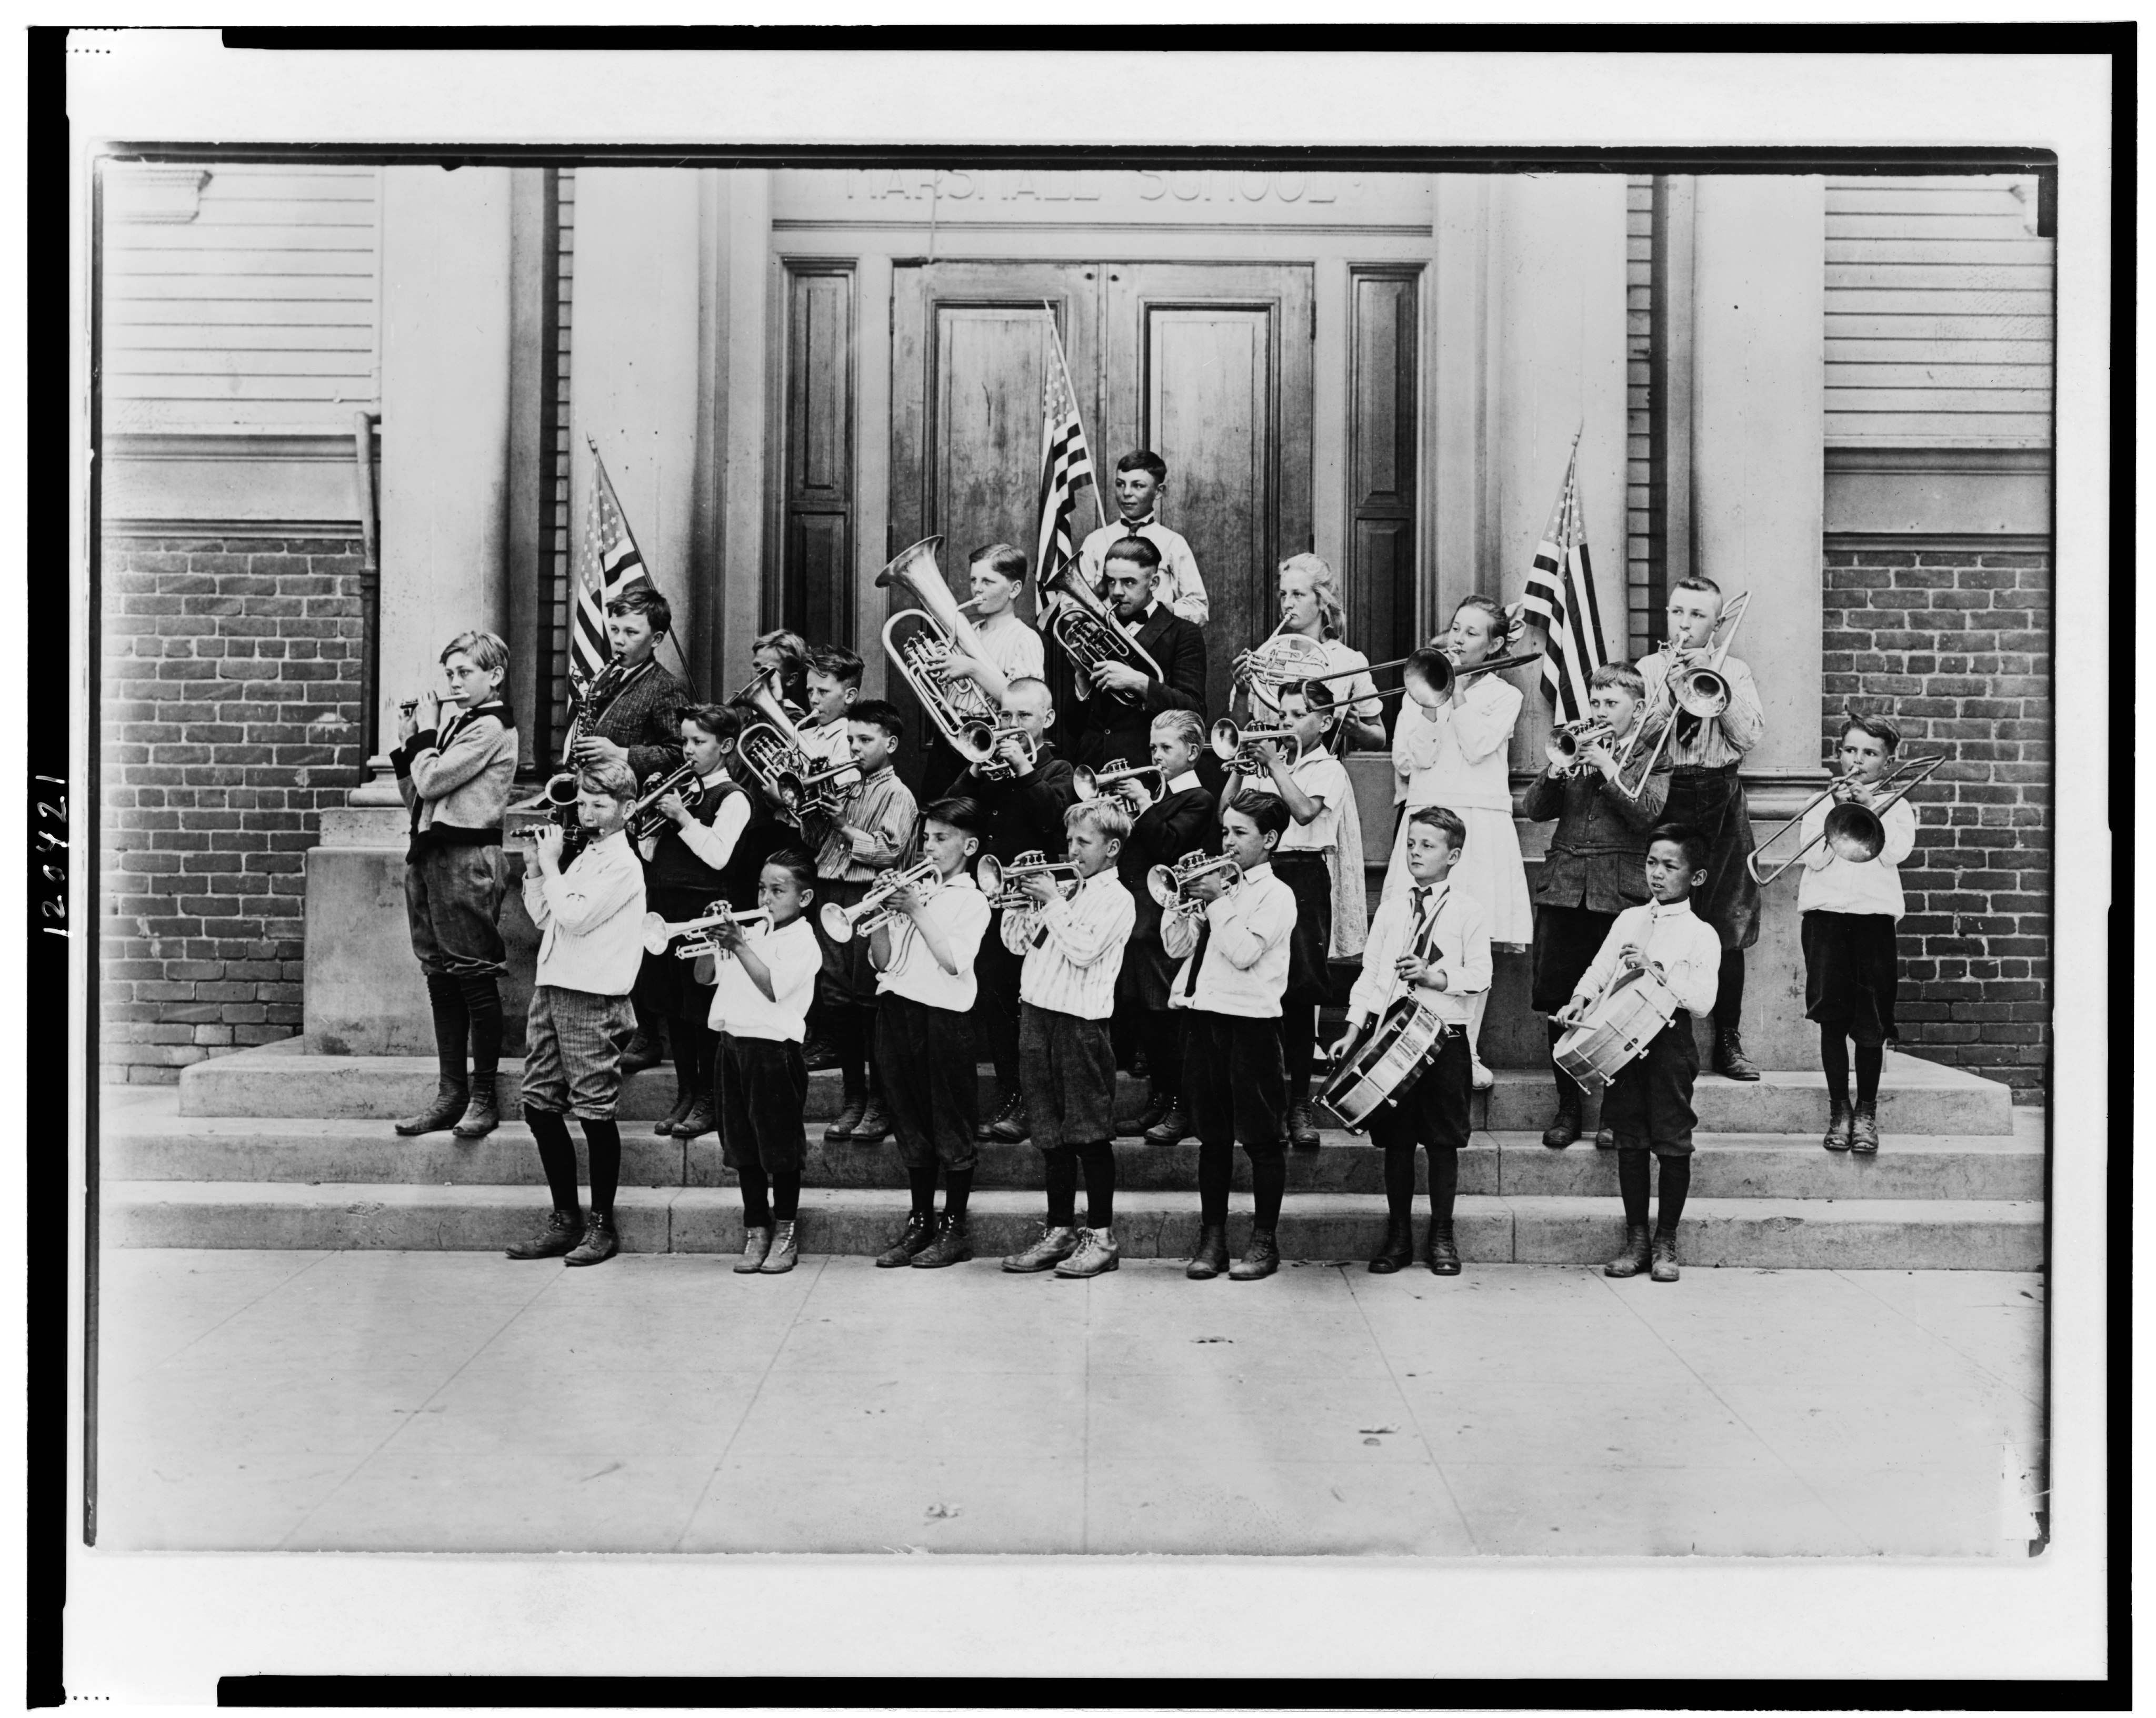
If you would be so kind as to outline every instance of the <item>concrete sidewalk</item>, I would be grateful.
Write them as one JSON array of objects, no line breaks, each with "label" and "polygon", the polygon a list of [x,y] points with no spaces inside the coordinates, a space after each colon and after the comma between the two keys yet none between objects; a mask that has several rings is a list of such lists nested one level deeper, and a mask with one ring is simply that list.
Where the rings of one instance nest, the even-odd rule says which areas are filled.
[{"label": "concrete sidewalk", "polygon": [[593,1271],[469,1254],[108,1250],[102,1259],[99,1545],[115,1549],[1516,1555],[2025,1555],[2028,1494],[2041,1484],[2042,1279],[2023,1273],[1688,1270],[1674,1287],[1556,1267],[1482,1266],[1453,1281],[1312,1263],[1258,1284],[1186,1283],[1177,1263],[1141,1260],[1092,1283],[1004,1277],[988,1259],[947,1272],[876,1272],[865,1258],[812,1258],[787,1278],[736,1278],[722,1257],[629,1255]]}]

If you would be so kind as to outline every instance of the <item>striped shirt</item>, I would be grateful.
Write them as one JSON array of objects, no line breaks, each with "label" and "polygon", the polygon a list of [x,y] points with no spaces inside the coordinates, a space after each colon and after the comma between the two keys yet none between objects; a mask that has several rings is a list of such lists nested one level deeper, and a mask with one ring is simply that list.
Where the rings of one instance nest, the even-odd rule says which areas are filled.
[{"label": "striped shirt", "polygon": [[1085,1019],[1106,1020],[1113,1013],[1116,985],[1126,947],[1136,923],[1136,903],[1111,866],[1086,880],[1071,900],[1057,899],[1034,913],[1004,912],[1004,941],[1009,952],[1024,956],[1019,999],[1035,1006]]},{"label": "striped shirt", "polygon": [[993,622],[975,622],[975,630],[983,646],[982,657],[1008,681],[1020,678],[1040,678],[1045,671],[1045,653],[1040,634],[1008,611]]},{"label": "striped shirt", "polygon": [[[1681,733],[1671,736],[1665,757],[1673,769],[1716,769],[1739,761],[1759,743],[1766,731],[1763,713],[1755,682],[1747,664],[1733,657],[1726,658],[1719,669],[1731,692],[1728,707],[1719,717],[1702,721],[1689,740]],[[1658,651],[1641,658],[1635,665],[1646,686],[1646,708],[1659,719],[1670,707],[1666,691],[1671,661],[1666,651]]]},{"label": "striped shirt", "polygon": [[[917,810],[915,797],[891,765],[887,764],[865,780],[827,830],[819,851],[816,873],[820,879],[866,882],[897,863],[911,843]],[[848,826],[870,831],[878,837],[878,846],[865,860],[857,860],[844,829]]]},{"label": "striped shirt", "polygon": [[[1409,995],[1450,1025],[1469,1025],[1476,995],[1488,990],[1491,980],[1492,960],[1486,916],[1471,895],[1445,885],[1430,885],[1425,898],[1419,903],[1414,896],[1425,893],[1424,886],[1413,883],[1381,905],[1371,924],[1363,969],[1350,993],[1348,1008],[1351,1022],[1368,1021],[1383,1012],[1396,998]],[[1416,949],[1435,914],[1429,961],[1444,970],[1447,985],[1442,991],[1418,985],[1411,990],[1399,980],[1394,966],[1401,955]]]}]

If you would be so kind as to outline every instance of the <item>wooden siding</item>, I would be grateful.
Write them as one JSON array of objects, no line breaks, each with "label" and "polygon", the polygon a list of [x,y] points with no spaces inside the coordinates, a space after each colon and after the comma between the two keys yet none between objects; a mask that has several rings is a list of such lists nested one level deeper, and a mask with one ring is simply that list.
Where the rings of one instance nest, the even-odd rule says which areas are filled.
[{"label": "wooden siding", "polygon": [[2051,442],[2054,240],[2036,235],[2036,181],[2028,177],[1987,176],[1917,178],[1830,178],[1826,183],[1826,444],[1830,447],[2048,448]]},{"label": "wooden siding", "polygon": [[1650,414],[1653,181],[1651,176],[1630,176],[1627,182],[1626,264],[1627,440],[1625,568],[1627,620],[1624,633],[1608,640],[1611,650],[1630,659],[1645,653],[1656,620],[1649,554]]},{"label": "wooden siding", "polygon": [[[105,426],[116,433],[349,432],[354,409],[379,409],[379,172],[374,167],[233,164],[208,168],[192,218],[140,214],[125,189],[108,183],[110,218],[102,234],[104,278],[103,374]],[[144,171],[123,162],[105,169],[110,177]]]},{"label": "wooden siding", "polygon": [[569,627],[576,521],[571,520],[571,361],[576,181],[574,168],[562,168],[556,175],[557,244],[555,361],[555,412],[551,430],[552,465],[547,477],[555,500],[547,564],[551,570],[551,648],[547,660],[552,685],[552,711],[549,729],[557,754],[567,723]]}]

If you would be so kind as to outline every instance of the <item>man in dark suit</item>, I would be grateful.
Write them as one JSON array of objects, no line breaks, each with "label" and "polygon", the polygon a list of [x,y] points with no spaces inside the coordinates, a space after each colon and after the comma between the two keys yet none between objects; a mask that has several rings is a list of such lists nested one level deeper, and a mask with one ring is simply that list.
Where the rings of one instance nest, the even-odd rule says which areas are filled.
[{"label": "man in dark suit", "polygon": [[1160,668],[1158,678],[1143,666],[1111,661],[1093,668],[1074,712],[1073,759],[1097,769],[1116,760],[1141,764],[1148,757],[1151,723],[1155,717],[1178,708],[1204,714],[1207,669],[1204,639],[1199,628],[1156,601],[1155,592],[1161,562],[1158,550],[1146,538],[1128,537],[1111,545],[1105,559],[1106,596],[1116,620]]}]

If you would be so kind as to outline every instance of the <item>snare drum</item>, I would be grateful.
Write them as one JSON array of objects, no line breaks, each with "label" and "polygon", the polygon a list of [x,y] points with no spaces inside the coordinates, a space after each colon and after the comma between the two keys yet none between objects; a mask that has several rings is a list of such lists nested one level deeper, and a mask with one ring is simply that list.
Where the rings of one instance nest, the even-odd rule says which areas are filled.
[{"label": "snare drum", "polygon": [[1447,1026],[1435,1013],[1408,998],[1394,1003],[1363,1046],[1346,1059],[1327,1081],[1320,1098],[1351,1132],[1363,1133],[1378,1111],[1404,1097],[1428,1066]]},{"label": "snare drum", "polygon": [[1666,983],[1651,971],[1640,968],[1601,999],[1582,1021],[1567,1030],[1553,1052],[1557,1067],[1589,1090],[1601,1088],[1645,1052],[1650,1042],[1668,1026],[1677,1008],[1676,996]]}]

